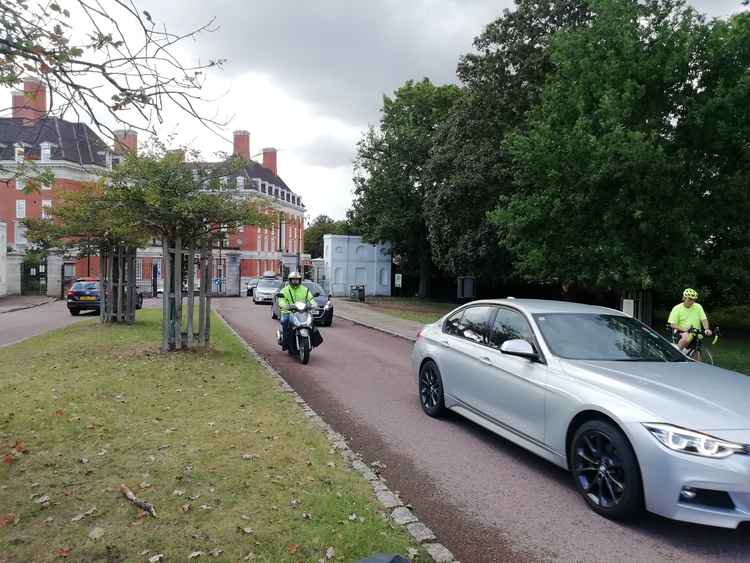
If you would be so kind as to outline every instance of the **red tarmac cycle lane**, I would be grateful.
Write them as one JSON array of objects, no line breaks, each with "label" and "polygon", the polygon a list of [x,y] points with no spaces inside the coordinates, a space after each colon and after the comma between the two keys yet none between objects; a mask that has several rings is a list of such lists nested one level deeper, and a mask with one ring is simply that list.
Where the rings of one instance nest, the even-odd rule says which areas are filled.
[{"label": "red tarmac cycle lane", "polygon": [[419,404],[416,380],[410,364],[412,343],[336,318],[333,327],[321,329],[325,339],[322,346],[312,351],[310,363],[305,367],[280,350],[274,339],[278,322],[271,319],[269,306],[255,306],[250,299],[218,299],[213,302],[227,320],[258,353],[268,360],[308,403],[370,463],[377,460],[387,465],[382,475],[406,503],[412,504],[416,514],[463,563],[493,561],[721,561],[746,561],[750,550],[750,529],[724,530],[679,523],[649,515],[636,524],[626,525],[610,522],[591,512],[573,488],[568,473],[455,415],[437,421],[424,415]]}]

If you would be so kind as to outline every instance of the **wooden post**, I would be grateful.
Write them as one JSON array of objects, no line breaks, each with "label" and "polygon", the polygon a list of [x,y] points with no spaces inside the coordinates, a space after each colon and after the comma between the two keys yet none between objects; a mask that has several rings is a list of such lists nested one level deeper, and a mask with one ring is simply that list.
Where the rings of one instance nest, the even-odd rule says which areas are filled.
[{"label": "wooden post", "polygon": [[211,299],[213,276],[213,249],[211,240],[209,237],[207,262],[208,278],[207,283],[209,284],[209,288],[206,294],[206,305],[205,328],[205,345],[209,347],[210,343],[211,308]]},{"label": "wooden post", "polygon": [[128,254],[128,265],[127,269],[128,275],[128,279],[127,283],[128,289],[128,300],[127,317],[126,321],[130,324],[135,322],[135,313],[138,301],[137,296],[137,289],[136,285],[137,281],[136,272],[136,258],[137,248],[130,247]]},{"label": "wooden post", "polygon": [[124,308],[125,306],[123,297],[124,297],[123,285],[124,277],[124,258],[123,254],[124,248],[120,245],[118,245],[117,254],[117,284],[116,295],[117,311],[115,319],[116,322],[123,322],[125,317],[124,312]]},{"label": "wooden post", "polygon": [[193,324],[194,312],[194,290],[195,262],[194,249],[190,248],[187,254],[188,263],[187,268],[188,283],[187,316],[187,346],[192,349],[194,342]]},{"label": "wooden post", "polygon": [[163,335],[162,352],[168,352],[171,348],[170,327],[172,323],[169,304],[170,302],[171,282],[170,273],[170,257],[169,240],[165,237],[163,240],[163,255],[162,266],[163,288],[162,298],[163,316]]},{"label": "wooden post", "polygon": [[100,257],[98,269],[100,300],[99,318],[101,323],[105,323],[106,283],[106,273],[107,255],[106,246],[102,246],[99,253]]},{"label": "wooden post", "polygon": [[114,274],[114,267],[115,257],[113,249],[111,245],[109,245],[109,257],[107,267],[107,284],[106,296],[107,294],[106,307],[107,311],[106,316],[106,322],[112,322],[114,297],[113,292],[113,286],[112,282]]},{"label": "wooden post", "polygon": [[207,288],[209,283],[209,278],[207,274],[208,255],[206,249],[206,243],[204,242],[201,248],[201,255],[200,267],[201,275],[201,282],[199,298],[199,334],[198,332],[199,343],[202,347],[206,345],[205,334],[206,302]]},{"label": "wooden post", "polygon": [[178,350],[182,349],[182,277],[183,272],[182,267],[182,239],[178,237],[175,242],[174,263],[174,274],[175,310],[175,348]]}]

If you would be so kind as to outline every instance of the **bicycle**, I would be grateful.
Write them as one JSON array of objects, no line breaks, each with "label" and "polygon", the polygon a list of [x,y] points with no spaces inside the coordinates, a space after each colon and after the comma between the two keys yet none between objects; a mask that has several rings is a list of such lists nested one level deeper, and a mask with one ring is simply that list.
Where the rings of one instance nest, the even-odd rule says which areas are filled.
[{"label": "bicycle", "polygon": [[[690,327],[686,332],[695,336],[682,352],[692,360],[714,365],[714,360],[711,352],[703,347],[703,339],[705,335],[705,330]],[[720,334],[718,325],[712,330],[713,336],[712,345],[717,344]],[[679,331],[676,331],[668,325],[671,332],[672,342],[676,344],[679,340]]]}]

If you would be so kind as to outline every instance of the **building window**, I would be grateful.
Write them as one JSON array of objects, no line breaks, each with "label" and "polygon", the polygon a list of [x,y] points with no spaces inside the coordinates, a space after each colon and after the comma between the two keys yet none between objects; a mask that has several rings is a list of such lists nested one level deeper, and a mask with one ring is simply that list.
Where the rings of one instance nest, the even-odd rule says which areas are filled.
[{"label": "building window", "polygon": [[51,159],[52,148],[52,144],[48,142],[44,142],[40,144],[41,152],[41,162],[49,162]]},{"label": "building window", "polygon": [[16,178],[15,182],[17,191],[22,191],[25,187],[26,182],[24,178]]},{"label": "building window", "polygon": [[19,223],[15,223],[15,245],[26,245],[27,243],[26,233],[27,229],[23,224]]},{"label": "building window", "polygon": [[22,144],[16,144],[15,147],[15,162],[20,164],[24,162],[25,156],[25,150]]},{"label": "building window", "polygon": [[26,201],[24,200],[16,200],[16,218],[18,219],[22,219],[26,218]]},{"label": "building window", "polygon": [[48,210],[52,207],[52,200],[42,200],[42,209],[41,211],[42,215],[42,219],[49,219],[50,215]]}]

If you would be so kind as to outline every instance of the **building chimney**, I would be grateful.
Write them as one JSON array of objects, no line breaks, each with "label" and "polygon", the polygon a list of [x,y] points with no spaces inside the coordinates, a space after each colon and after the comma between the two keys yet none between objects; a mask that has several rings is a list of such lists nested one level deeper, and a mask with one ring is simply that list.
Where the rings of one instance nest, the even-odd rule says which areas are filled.
[{"label": "building chimney", "polygon": [[264,148],[262,152],[263,152],[263,161],[262,163],[264,167],[272,171],[274,175],[277,175],[277,149],[273,148]]},{"label": "building chimney", "polygon": [[130,129],[123,130],[118,130],[114,131],[114,135],[115,139],[113,148],[115,153],[123,155],[129,152],[137,153],[137,132]]},{"label": "building chimney", "polygon": [[46,86],[41,80],[34,78],[26,78],[23,83],[23,90],[14,90],[12,94],[12,116],[23,120],[23,125],[30,125],[47,114],[47,105]]},{"label": "building chimney", "polygon": [[250,150],[250,135],[248,131],[244,130],[239,130],[233,132],[233,154],[245,160],[250,160],[251,155]]}]

